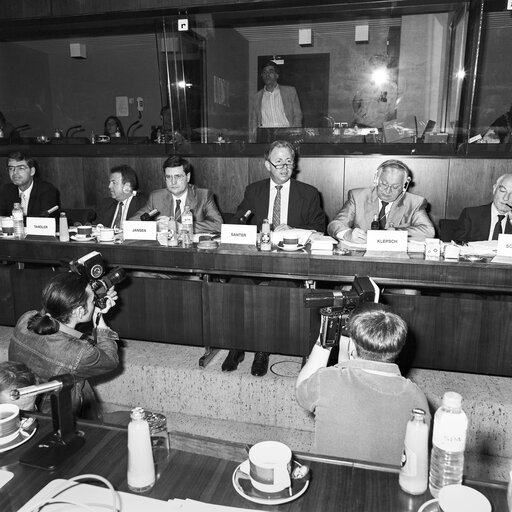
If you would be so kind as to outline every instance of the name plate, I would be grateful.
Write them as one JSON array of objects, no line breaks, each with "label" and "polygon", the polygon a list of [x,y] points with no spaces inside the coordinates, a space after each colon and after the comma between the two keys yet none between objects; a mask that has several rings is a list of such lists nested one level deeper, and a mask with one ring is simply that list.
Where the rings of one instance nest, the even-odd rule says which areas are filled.
[{"label": "name plate", "polygon": [[369,230],[367,233],[367,251],[384,251],[407,252],[407,241],[408,235],[407,231],[381,230]]},{"label": "name plate", "polygon": [[497,251],[497,255],[500,256],[512,257],[512,234],[499,234],[498,241]]},{"label": "name plate", "polygon": [[27,217],[26,222],[26,235],[33,235],[55,237],[56,235],[56,222],[54,218],[44,217]]},{"label": "name plate", "polygon": [[125,221],[123,225],[123,236],[125,240],[131,239],[138,240],[156,240],[157,234],[157,221]]},{"label": "name plate", "polygon": [[221,243],[231,244],[256,245],[257,237],[257,226],[253,225],[224,224],[223,224],[221,226]]}]

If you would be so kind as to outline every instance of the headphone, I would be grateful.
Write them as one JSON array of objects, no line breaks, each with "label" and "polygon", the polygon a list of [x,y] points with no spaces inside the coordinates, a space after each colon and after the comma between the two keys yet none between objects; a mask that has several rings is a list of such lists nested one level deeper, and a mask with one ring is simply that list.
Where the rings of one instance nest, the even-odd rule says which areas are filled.
[{"label": "headphone", "polygon": [[378,186],[380,175],[382,174],[383,170],[389,167],[393,169],[403,171],[406,175],[406,179],[403,186],[403,190],[402,194],[406,192],[411,181],[411,172],[409,168],[402,162],[398,160],[391,159],[384,162],[379,165],[375,174],[374,179],[374,186]]}]

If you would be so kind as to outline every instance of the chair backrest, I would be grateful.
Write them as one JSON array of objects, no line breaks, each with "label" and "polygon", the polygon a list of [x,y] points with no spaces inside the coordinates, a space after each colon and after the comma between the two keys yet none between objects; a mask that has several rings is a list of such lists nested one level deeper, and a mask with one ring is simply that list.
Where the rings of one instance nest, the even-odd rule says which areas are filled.
[{"label": "chair backrest", "polygon": [[444,242],[449,242],[454,239],[454,234],[457,227],[458,223],[457,219],[450,219],[444,218],[439,220],[439,229],[440,239]]},{"label": "chair backrest", "polygon": [[68,225],[73,226],[77,222],[84,224],[88,222],[92,222],[96,215],[94,210],[85,208],[72,209],[68,208],[65,208],[60,211],[65,212],[68,219]]}]

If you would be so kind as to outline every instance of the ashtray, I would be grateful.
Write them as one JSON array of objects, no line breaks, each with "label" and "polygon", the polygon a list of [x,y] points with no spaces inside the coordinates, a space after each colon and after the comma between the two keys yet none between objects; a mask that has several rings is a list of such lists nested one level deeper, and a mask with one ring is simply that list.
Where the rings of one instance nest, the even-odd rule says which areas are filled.
[{"label": "ashtray", "polygon": [[486,259],[482,256],[474,255],[464,255],[462,256],[461,256],[463,260],[470,262],[484,262],[485,260]]},{"label": "ashtray", "polygon": [[333,251],[333,254],[336,255],[346,255],[350,254],[350,250],[349,250],[345,248],[335,247]]},{"label": "ashtray", "polygon": [[217,249],[218,245],[219,244],[215,241],[211,240],[203,240],[199,242],[197,246],[198,249]]}]

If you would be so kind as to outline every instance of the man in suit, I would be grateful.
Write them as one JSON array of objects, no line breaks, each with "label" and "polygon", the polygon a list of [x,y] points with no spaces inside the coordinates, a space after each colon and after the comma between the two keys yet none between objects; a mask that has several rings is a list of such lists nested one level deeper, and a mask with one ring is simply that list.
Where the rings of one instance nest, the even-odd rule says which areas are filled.
[{"label": "man in suit", "polygon": [[280,85],[276,82],[279,78],[278,67],[274,61],[268,61],[263,66],[261,72],[261,76],[265,86],[254,95],[250,108],[249,130],[250,142],[256,142],[257,127],[302,127],[302,111],[295,87]]},{"label": "man in suit", "polygon": [[[292,145],[286,141],[275,141],[269,147],[265,155],[265,166],[270,175],[269,179],[262,180],[247,186],[242,203],[238,207],[235,218],[240,219],[247,211],[251,210],[250,224],[257,225],[260,230],[263,219],[271,220],[274,231],[297,228],[319,231],[324,234],[325,226],[325,214],[320,205],[320,197],[317,189],[307,184],[299,182],[291,178],[295,165],[295,151]],[[256,352],[250,373],[256,376],[262,376],[266,374],[268,367],[269,353]],[[244,351],[230,350],[222,366],[222,371],[233,371],[244,358]]]},{"label": "man in suit", "polygon": [[197,188],[189,183],[192,168],[189,162],[180,156],[174,155],[165,160],[163,166],[166,188],[153,191],[145,205],[134,214],[130,220],[139,220],[142,214],[156,209],[159,213],[159,219],[167,220],[173,215],[179,224],[186,206],[190,207],[194,220],[194,232],[219,232],[222,224],[222,217],[215,203],[212,193],[206,189]]},{"label": "man in suit", "polygon": [[481,206],[464,208],[458,220],[453,236],[455,240],[470,241],[497,240],[500,233],[512,234],[512,226],[510,220],[512,208],[512,174],[504,174],[498,178],[496,182],[493,186],[493,202]]},{"label": "man in suit", "polygon": [[120,165],[111,169],[110,174],[110,178],[108,187],[111,197],[103,199],[96,207],[96,223],[101,224],[107,227],[115,227],[122,229],[125,220],[133,216],[135,212],[144,206],[146,202],[146,197],[138,192],[138,179],[134,169],[127,165]]},{"label": "man in suit", "polygon": [[49,210],[55,206],[59,206],[59,192],[53,185],[47,182],[40,180],[35,177],[36,171],[36,165],[34,160],[20,152],[16,151],[8,155],[7,160],[7,167],[11,182],[4,185],[0,191],[0,215],[5,216],[11,215],[14,203],[21,203],[25,216],[40,216],[45,214]]},{"label": "man in suit", "polygon": [[328,232],[332,237],[350,242],[365,244],[366,240],[366,232],[370,229],[372,221],[377,218],[381,229],[387,229],[406,230],[411,238],[422,239],[435,236],[435,230],[426,210],[427,202],[423,197],[407,192],[411,177],[410,169],[402,162],[397,160],[389,160],[384,162],[378,167],[374,180],[374,187],[354,189],[349,191],[347,200],[338,214],[328,225]]}]

